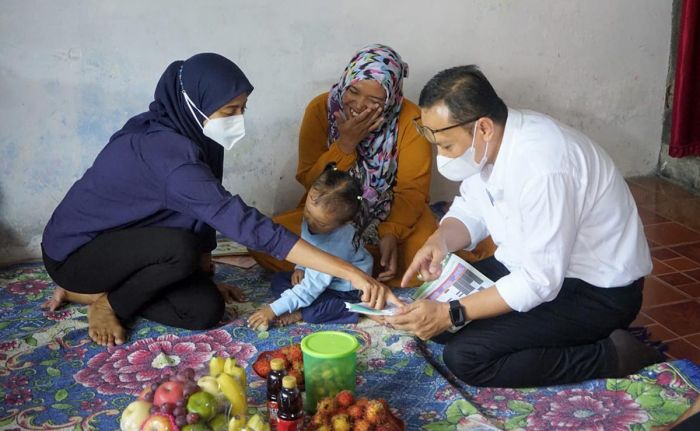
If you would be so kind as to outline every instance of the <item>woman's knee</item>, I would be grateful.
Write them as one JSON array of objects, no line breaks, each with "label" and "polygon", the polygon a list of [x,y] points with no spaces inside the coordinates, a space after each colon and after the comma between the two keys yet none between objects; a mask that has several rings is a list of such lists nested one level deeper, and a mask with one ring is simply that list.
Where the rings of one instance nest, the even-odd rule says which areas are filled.
[{"label": "woman's knee", "polygon": [[183,321],[186,329],[197,330],[208,329],[217,325],[223,318],[225,311],[225,302],[223,297],[217,289],[210,290],[203,291],[196,303],[193,303],[193,307],[188,314],[188,318]]},{"label": "woman's knee", "polygon": [[167,236],[167,241],[170,259],[168,259],[178,267],[182,268],[186,275],[190,274],[201,267],[202,253],[200,239],[193,233],[189,231],[176,229],[171,229]]}]

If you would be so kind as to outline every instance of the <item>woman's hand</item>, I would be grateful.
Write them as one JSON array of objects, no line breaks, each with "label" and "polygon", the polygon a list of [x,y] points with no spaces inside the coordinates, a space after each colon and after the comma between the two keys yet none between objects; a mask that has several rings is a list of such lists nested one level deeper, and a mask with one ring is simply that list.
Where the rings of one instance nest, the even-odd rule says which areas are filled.
[{"label": "woman's hand", "polygon": [[245,302],[246,298],[244,294],[240,288],[236,286],[230,285],[223,283],[216,283],[217,288],[223,297],[225,302],[232,302],[230,301],[239,302]]},{"label": "woman's hand", "polygon": [[442,263],[448,252],[447,244],[437,230],[417,252],[411,264],[406,270],[401,283],[402,286],[407,286],[415,275],[419,280],[426,281],[431,281],[436,279],[440,276],[442,269]]},{"label": "woman's hand", "polygon": [[250,316],[248,320],[248,326],[253,329],[257,329],[266,330],[270,324],[276,317],[272,309],[269,305],[265,305],[259,309]]},{"label": "woman's hand", "polygon": [[384,121],[382,114],[383,107],[377,104],[369,106],[355,117],[345,118],[342,111],[334,113],[338,127],[339,137],[337,142],[343,152],[350,154],[354,152],[358,144],[372,132],[378,129]]},{"label": "woman's hand", "polygon": [[358,270],[358,274],[349,279],[355,289],[359,290],[363,293],[361,299],[365,303],[371,307],[380,310],[389,302],[400,308],[404,305],[394,294],[391,289],[364,273]]},{"label": "woman's hand", "polygon": [[377,279],[379,281],[385,281],[390,280],[396,276],[398,261],[398,241],[397,237],[391,234],[387,234],[381,238],[379,243],[380,255],[380,264],[383,269],[383,271],[378,274]]},{"label": "woman's hand", "polygon": [[385,316],[385,322],[394,328],[407,331],[415,335],[424,340],[427,340],[449,329],[452,325],[449,315],[449,304],[447,303],[423,299],[407,305],[405,305],[402,312],[393,316]]},{"label": "woman's hand", "polygon": [[305,274],[305,271],[300,269],[295,269],[291,276],[291,281],[292,285],[297,285],[301,283],[304,278]]},{"label": "woman's hand", "polygon": [[390,289],[370,276],[344,260],[318,249],[302,239],[299,239],[287,255],[286,260],[298,265],[323,272],[348,281],[356,289],[362,292],[361,300],[376,309],[383,309],[388,301],[400,308],[403,305]]}]

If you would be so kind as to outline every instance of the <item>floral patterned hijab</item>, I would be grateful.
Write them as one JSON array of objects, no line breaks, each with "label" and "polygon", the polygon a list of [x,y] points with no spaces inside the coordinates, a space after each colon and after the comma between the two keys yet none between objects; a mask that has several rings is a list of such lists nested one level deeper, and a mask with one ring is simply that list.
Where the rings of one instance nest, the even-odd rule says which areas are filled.
[{"label": "floral patterned hijab", "polygon": [[334,114],[343,110],[342,98],[349,86],[358,81],[369,79],[374,80],[381,84],[386,94],[383,114],[384,120],[380,128],[370,133],[357,147],[357,163],[350,171],[351,175],[359,179],[363,186],[363,196],[369,208],[369,227],[366,231],[365,240],[371,243],[378,243],[377,225],[388,216],[393,198],[392,188],[396,179],[397,167],[397,153],[398,119],[403,100],[402,83],[403,79],[408,73],[408,66],[392,48],[378,44],[371,44],[361,49],[354,55],[345,69],[338,83],[333,86],[329,92],[328,105],[329,136],[328,145],[338,139],[339,133]]}]

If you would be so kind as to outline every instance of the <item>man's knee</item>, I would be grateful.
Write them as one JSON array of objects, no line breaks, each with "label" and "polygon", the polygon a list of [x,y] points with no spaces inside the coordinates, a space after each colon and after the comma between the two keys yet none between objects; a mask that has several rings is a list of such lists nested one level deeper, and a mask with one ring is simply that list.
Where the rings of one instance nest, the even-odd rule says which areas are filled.
[{"label": "man's knee", "polygon": [[463,342],[457,342],[453,339],[446,344],[443,351],[443,359],[448,369],[460,379],[467,384],[473,386],[487,386],[488,382],[491,378],[490,369],[494,359],[492,353],[482,346],[462,340],[459,340]]}]

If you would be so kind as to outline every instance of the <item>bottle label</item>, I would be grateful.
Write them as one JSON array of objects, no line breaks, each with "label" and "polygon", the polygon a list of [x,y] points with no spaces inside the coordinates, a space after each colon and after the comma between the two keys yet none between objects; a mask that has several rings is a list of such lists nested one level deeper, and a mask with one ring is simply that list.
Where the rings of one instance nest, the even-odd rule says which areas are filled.
[{"label": "bottle label", "polygon": [[304,420],[303,415],[301,418],[294,420],[287,420],[279,418],[277,420],[277,431],[301,431],[303,428],[303,424]]},{"label": "bottle label", "polygon": [[269,414],[269,422],[270,426],[274,428],[277,424],[278,420],[278,412],[279,406],[278,402],[274,401],[268,401],[267,406]]}]

